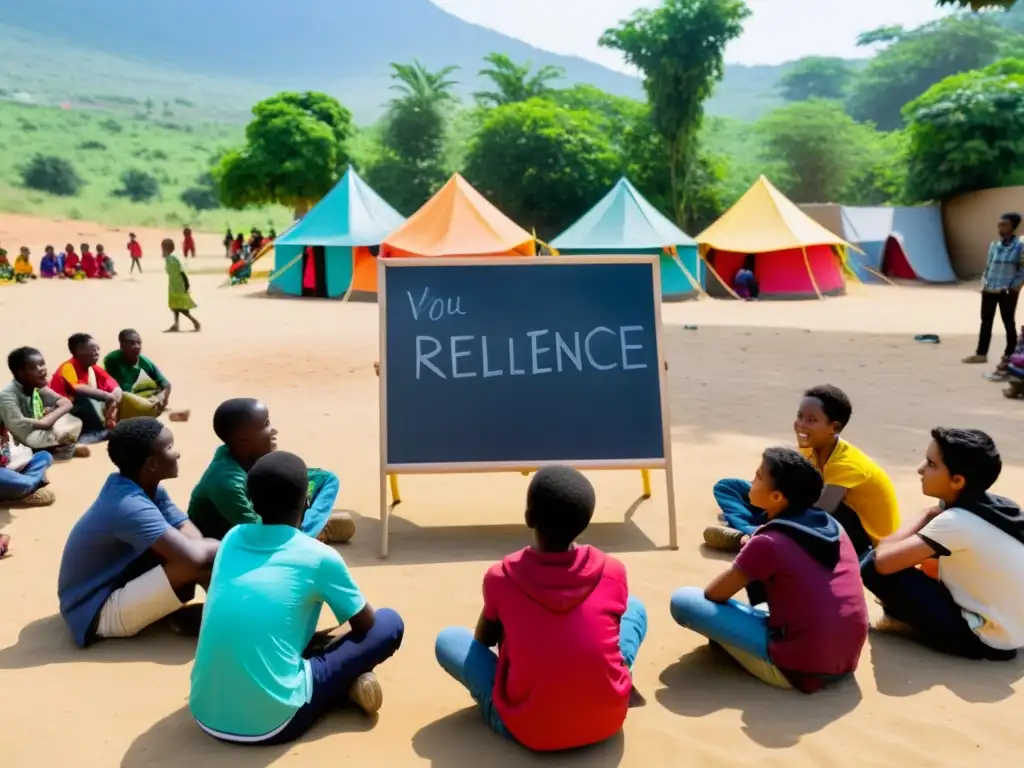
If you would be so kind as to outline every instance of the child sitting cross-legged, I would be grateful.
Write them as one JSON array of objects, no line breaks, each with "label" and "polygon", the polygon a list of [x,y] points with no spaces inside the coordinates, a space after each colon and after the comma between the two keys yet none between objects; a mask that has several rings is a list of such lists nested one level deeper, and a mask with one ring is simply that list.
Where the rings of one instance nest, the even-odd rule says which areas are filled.
[{"label": "child sitting cross-legged", "polygon": [[[750,502],[764,511],[766,520],[747,540],[730,568],[713,580],[705,590],[688,586],[673,593],[670,611],[676,622],[718,643],[745,669],[767,684],[812,693],[855,672],[867,636],[868,620],[857,555],[849,536],[832,516],[814,507],[822,492],[823,480],[816,468],[796,451],[784,448],[766,449],[749,490]],[[750,605],[736,601],[733,596],[745,587]]]},{"label": "child sitting cross-legged", "polygon": [[487,570],[483,583],[484,606],[475,631],[461,628],[444,629],[437,637],[435,651],[439,664],[471,693],[492,730],[535,751],[558,751],[605,741],[621,729],[627,713],[632,687],[631,670],[646,632],[647,618],[643,603],[629,596],[624,565],[593,547],[573,543],[588,527],[595,508],[595,490],[582,474],[568,467],[552,466],[538,470],[527,491],[526,524],[533,531],[535,544],[507,557]]},{"label": "child sitting cross-legged", "polygon": [[[852,416],[852,405],[847,395],[834,385],[820,385],[807,390],[801,400],[793,427],[800,452],[823,474],[825,486],[814,506],[833,516],[847,532],[858,554],[862,555],[899,528],[899,509],[894,487],[887,473],[872,458],[840,436]],[[724,479],[715,484],[714,494],[726,525],[708,527],[704,533],[705,544],[712,548],[734,552],[738,551],[745,537],[766,521],[765,515],[749,497],[749,482],[741,479]]]},{"label": "child sitting cross-legged", "polygon": [[[878,629],[909,629],[918,640],[941,652],[972,659],[1011,660],[1024,644],[1024,514],[1015,502],[988,492],[1001,472],[1002,460],[992,439],[980,430],[935,428],[919,472],[923,494],[940,502],[884,541],[861,561],[864,585],[881,601],[886,614]],[[928,575],[924,566],[938,557],[937,579]]]},{"label": "child sitting cross-legged", "polygon": [[[221,741],[265,745],[289,743],[303,735],[320,717],[335,709],[352,703],[370,715],[381,708],[382,692],[373,670],[398,651],[405,631],[401,617],[390,609],[374,610],[359,590],[339,552],[299,531],[306,509],[308,480],[307,467],[297,455],[273,451],[257,461],[248,472],[247,492],[259,522],[234,526],[223,539],[212,573],[191,677],[190,710],[201,728]],[[349,623],[351,631],[321,648],[310,645],[325,602],[341,624]]]}]

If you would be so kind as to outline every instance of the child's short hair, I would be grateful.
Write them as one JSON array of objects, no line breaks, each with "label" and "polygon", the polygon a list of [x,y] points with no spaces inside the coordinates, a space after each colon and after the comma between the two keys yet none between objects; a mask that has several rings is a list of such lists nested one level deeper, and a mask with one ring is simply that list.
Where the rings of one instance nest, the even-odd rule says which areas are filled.
[{"label": "child's short hair", "polygon": [[1001,216],[1001,220],[1005,221],[1010,224],[1013,231],[1016,231],[1021,224],[1022,218],[1020,214],[1015,212],[1009,212],[1011,213],[1006,213]]},{"label": "child's short hair", "polygon": [[533,526],[540,536],[545,546],[558,550],[567,549],[588,526],[592,518],[596,503],[595,491],[589,480],[577,470],[564,466],[549,466],[541,469],[534,475],[527,492],[527,509]]},{"label": "child's short hair", "polygon": [[833,385],[827,384],[813,387],[804,392],[804,397],[818,399],[822,404],[822,409],[830,422],[836,422],[840,424],[840,429],[845,428],[852,415],[852,405],[848,396],[840,389]]},{"label": "child's short hair", "polygon": [[1002,464],[999,452],[992,438],[982,430],[938,427],[931,431],[931,436],[937,445],[951,477],[957,474],[965,479],[964,492],[975,493],[983,493],[989,490],[1001,474]]},{"label": "child's short hair", "polygon": [[12,374],[16,376],[19,372],[24,370],[27,365],[29,358],[35,356],[42,356],[41,352],[37,349],[25,346],[17,348],[10,352],[7,358],[8,366]]},{"label": "child's short hair", "polygon": [[239,427],[252,422],[254,418],[254,413],[261,402],[253,398],[232,398],[220,404],[215,411],[213,419],[213,428],[216,435],[222,442],[228,443]]},{"label": "child's short hair", "polygon": [[802,511],[816,506],[821,496],[824,486],[824,481],[821,474],[813,464],[798,452],[792,449],[780,447],[767,448],[763,453],[762,462],[776,490],[787,500],[789,510]]},{"label": "child's short hair", "polygon": [[147,459],[152,455],[154,442],[158,439],[165,427],[155,418],[149,417],[139,417],[124,420],[118,423],[110,433],[107,448],[109,458],[122,475],[130,479],[136,479],[141,471]]},{"label": "child's short hair", "polygon": [[84,333],[75,333],[68,338],[68,349],[71,354],[74,355],[77,349],[89,343],[93,338],[90,334]]},{"label": "child's short hair", "polygon": [[255,511],[266,525],[282,524],[294,526],[303,514],[308,493],[308,470],[303,460],[294,454],[283,451],[276,451],[263,457],[256,462],[247,474],[247,491]]}]

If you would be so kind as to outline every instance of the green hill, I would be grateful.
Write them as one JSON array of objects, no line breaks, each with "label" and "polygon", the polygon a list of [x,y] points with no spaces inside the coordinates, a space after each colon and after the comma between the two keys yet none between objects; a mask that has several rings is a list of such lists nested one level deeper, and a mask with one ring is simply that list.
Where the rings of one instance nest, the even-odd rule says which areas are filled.
[{"label": "green hill", "polygon": [[[319,89],[341,98],[363,124],[377,118],[389,96],[389,62],[417,59],[429,67],[459,66],[463,97],[480,87],[477,73],[486,54],[497,51],[538,66],[549,64],[565,68],[567,83],[589,83],[614,94],[643,98],[640,80],[583,59],[554,54],[454,17],[426,0],[380,0],[366,4],[317,0],[301,0],[286,6],[272,0],[182,0],[164,5],[126,0],[3,0],[0,6],[0,96],[44,104],[73,104],[131,111],[149,100],[191,119],[243,120],[254,101],[282,89]],[[724,80],[708,106],[711,114],[751,119],[780,103],[773,90],[781,68],[728,66]]]}]

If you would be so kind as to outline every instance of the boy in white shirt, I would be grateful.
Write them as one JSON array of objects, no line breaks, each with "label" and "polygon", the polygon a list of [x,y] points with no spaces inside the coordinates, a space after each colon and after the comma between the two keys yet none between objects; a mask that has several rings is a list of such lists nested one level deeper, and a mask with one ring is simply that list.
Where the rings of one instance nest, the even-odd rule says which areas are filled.
[{"label": "boy in white shirt", "polygon": [[[919,472],[924,495],[939,500],[939,505],[924,512],[919,518],[883,541],[861,561],[864,585],[882,602],[888,625],[898,622],[909,626],[922,642],[938,651],[972,659],[1011,660],[1024,644],[1024,514],[1014,502],[987,492],[1001,473],[1001,458],[991,437],[979,430],[935,428]],[[933,558],[939,559],[937,580],[918,567]]]}]

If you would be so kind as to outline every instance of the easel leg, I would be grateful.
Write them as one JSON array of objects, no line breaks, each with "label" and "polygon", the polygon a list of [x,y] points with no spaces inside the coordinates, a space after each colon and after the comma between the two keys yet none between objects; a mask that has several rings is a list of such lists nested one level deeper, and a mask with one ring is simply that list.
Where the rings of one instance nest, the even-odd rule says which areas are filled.
[{"label": "easel leg", "polygon": [[678,550],[678,538],[674,484],[672,474],[672,465],[670,461],[664,470],[666,481],[669,522],[669,545],[672,550]]},{"label": "easel leg", "polygon": [[401,503],[398,479],[396,474],[389,474],[389,480],[392,503],[397,504]]},{"label": "easel leg", "polygon": [[381,525],[380,558],[387,558],[389,551],[389,513],[388,496],[387,492],[388,488],[388,474],[382,469],[380,473],[380,521]]},{"label": "easel leg", "polygon": [[645,500],[651,498],[652,494],[650,475],[649,470],[643,469],[645,470],[641,470],[642,488],[642,496]]}]

